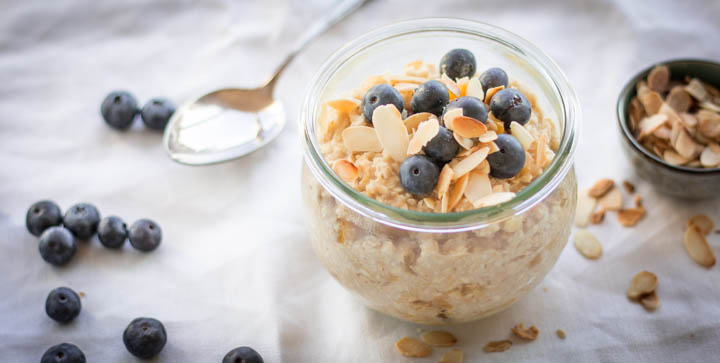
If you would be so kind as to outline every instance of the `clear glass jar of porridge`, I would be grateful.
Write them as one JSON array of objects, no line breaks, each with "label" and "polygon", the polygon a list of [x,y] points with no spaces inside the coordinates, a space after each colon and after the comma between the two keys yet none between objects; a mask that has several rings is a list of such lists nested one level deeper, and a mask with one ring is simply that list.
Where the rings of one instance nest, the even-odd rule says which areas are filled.
[{"label": "clear glass jar of porridge", "polygon": [[[479,319],[506,309],[538,284],[555,263],[569,237],[575,208],[577,184],[572,165],[578,137],[578,126],[581,116],[579,103],[572,88],[556,64],[532,44],[509,32],[486,24],[463,20],[434,18],[408,21],[381,28],[352,41],[331,56],[321,68],[309,87],[303,106],[300,120],[303,131],[304,163],[302,178],[302,188],[309,238],[316,254],[332,276],[369,307],[394,317],[422,324],[442,324],[466,322]],[[555,121],[560,138],[554,159],[541,175],[509,201],[498,205],[462,212],[434,213],[405,210],[381,203],[355,190],[336,175],[321,153],[316,135],[316,124],[324,102],[357,87],[369,76],[402,69],[407,62],[418,59],[436,64],[445,52],[454,48],[467,48],[475,54],[479,72],[494,65],[505,69],[512,79],[534,93],[544,115]]]}]

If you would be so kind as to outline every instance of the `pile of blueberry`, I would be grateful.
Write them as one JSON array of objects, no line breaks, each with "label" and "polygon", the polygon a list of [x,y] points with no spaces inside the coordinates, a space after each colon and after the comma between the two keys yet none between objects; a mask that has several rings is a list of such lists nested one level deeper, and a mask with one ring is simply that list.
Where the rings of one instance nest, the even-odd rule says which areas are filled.
[{"label": "pile of blueberry", "polygon": [[[489,111],[496,118],[504,123],[504,129],[510,133],[510,123],[514,121],[522,125],[529,121],[531,114],[531,105],[526,96],[516,89],[508,88],[508,76],[503,69],[495,67],[487,70],[478,77],[484,91],[501,86],[506,87],[492,96],[488,109],[481,99],[469,96],[459,97],[450,102],[448,88],[439,80],[430,80],[420,85],[415,91],[411,99],[408,113],[429,112],[439,117],[442,123],[442,117],[447,111],[461,107],[464,115],[483,123],[487,122]],[[437,183],[441,168],[458,154],[460,146],[453,136],[453,131],[441,126],[438,134],[426,144],[423,150],[425,155],[414,155],[404,160],[400,168],[400,181],[406,191],[417,196],[425,196],[431,193]],[[490,175],[499,179],[511,178],[521,171],[525,163],[525,152],[519,141],[510,134],[500,134],[494,142],[500,151],[490,154],[487,158],[490,165]],[[475,75],[477,66],[473,53],[465,49],[453,49],[443,56],[440,62],[440,72],[454,80]],[[393,104],[401,113],[405,108],[402,96],[395,88],[387,84],[379,84],[369,89],[363,98],[361,106],[364,117],[371,123],[373,111],[381,105]]]},{"label": "pile of blueberry", "polygon": [[106,96],[101,106],[101,114],[107,124],[112,127],[119,130],[126,130],[131,127],[138,114],[140,114],[143,122],[148,129],[162,131],[177,108],[170,100],[163,98],[153,98],[144,105],[142,109],[138,109],[138,104],[136,99],[133,95],[126,91],[114,91]]},{"label": "pile of blueberry", "polygon": [[79,203],[72,206],[63,216],[60,207],[54,202],[47,200],[43,200],[33,204],[28,210],[26,216],[26,226],[29,232],[40,239],[39,250],[43,259],[52,265],[63,265],[69,262],[75,254],[77,247],[76,239],[87,240],[97,233],[100,241],[105,247],[113,249],[121,248],[127,238],[134,248],[144,252],[153,251],[161,244],[162,232],[158,224],[149,219],[141,219],[137,221],[128,229],[125,223],[119,217],[109,216],[101,219],[97,208],[91,204],[85,203]]}]

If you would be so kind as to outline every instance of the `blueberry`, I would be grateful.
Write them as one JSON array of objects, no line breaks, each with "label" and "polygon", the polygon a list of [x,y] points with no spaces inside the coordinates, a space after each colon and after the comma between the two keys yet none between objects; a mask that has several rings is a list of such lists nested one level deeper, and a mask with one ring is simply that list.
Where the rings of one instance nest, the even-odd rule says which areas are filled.
[{"label": "blueberry", "polygon": [[264,363],[263,358],[253,349],[249,347],[243,346],[244,347],[239,347],[232,350],[226,354],[221,363]]},{"label": "blueberry", "polygon": [[487,92],[489,89],[501,86],[508,87],[508,77],[506,73],[502,68],[494,67],[489,69],[484,72],[479,76],[479,80],[481,84],[484,91]]},{"label": "blueberry", "polygon": [[101,243],[108,248],[121,248],[128,236],[127,227],[123,220],[115,216],[103,217],[98,226],[98,236]]},{"label": "blueberry", "polygon": [[43,355],[40,363],[86,363],[86,358],[84,354],[76,345],[68,343],[63,343],[61,344],[50,347]]},{"label": "blueberry", "polygon": [[457,154],[460,147],[456,140],[454,139],[452,131],[442,126],[440,126],[438,134],[429,141],[423,149],[426,155],[439,164],[443,165],[451,161]]},{"label": "blueberry", "polygon": [[388,84],[378,84],[369,89],[364,96],[361,104],[363,115],[368,121],[372,122],[372,114],[377,107],[388,104],[393,104],[401,113],[404,108],[404,102],[401,94],[393,87]]},{"label": "blueberry", "polygon": [[530,118],[531,112],[531,106],[527,98],[519,91],[509,87],[498,92],[492,97],[490,104],[490,110],[496,118],[504,122],[506,129],[509,129],[510,124],[513,120],[523,125],[526,124]]},{"label": "blueberry", "polygon": [[443,112],[445,113],[452,109],[461,108],[463,111],[463,115],[475,119],[484,123],[486,122],[488,115],[488,111],[486,106],[483,101],[478,98],[469,96],[464,96],[455,99],[448,104]]},{"label": "blueberry", "polygon": [[75,319],[79,314],[81,310],[81,302],[79,296],[72,289],[65,287],[58,287],[50,292],[46,300],[45,309],[48,316],[54,320],[61,323],[67,323]]},{"label": "blueberry", "polygon": [[35,236],[39,236],[48,228],[52,226],[57,226],[62,224],[62,213],[60,207],[54,202],[48,200],[44,200],[34,203],[28,210],[26,216],[26,226],[29,232]]},{"label": "blueberry", "polygon": [[76,251],[76,240],[72,233],[67,229],[61,226],[53,226],[44,231],[40,238],[39,249],[42,258],[49,263],[55,265],[63,265],[70,261]]},{"label": "blueberry", "polygon": [[161,352],[167,341],[167,336],[166,331],[162,323],[156,319],[141,317],[133,320],[124,331],[123,336],[123,341],[126,348],[130,353],[137,357],[147,359],[155,356]]},{"label": "blueberry", "polygon": [[432,113],[439,117],[442,113],[444,108],[448,103],[449,99],[449,92],[446,86],[442,82],[435,80],[430,80],[420,85],[415,91],[411,100],[411,108],[414,113],[427,112]]},{"label": "blueberry", "polygon": [[490,165],[490,175],[499,179],[505,179],[510,178],[518,174],[524,167],[526,158],[524,149],[518,140],[510,134],[500,134],[494,142],[500,150],[489,155],[487,159]]},{"label": "blueberry", "polygon": [[70,230],[78,239],[88,239],[96,233],[100,219],[100,215],[96,207],[87,203],[79,203],[72,206],[66,213],[64,217],[64,226]]},{"label": "blueberry", "polygon": [[162,237],[162,232],[160,227],[154,221],[147,219],[140,219],[132,225],[129,231],[129,239],[132,246],[137,249],[145,252],[154,250],[160,245]]},{"label": "blueberry", "polygon": [[440,62],[440,70],[450,78],[454,80],[465,77],[471,77],[475,74],[476,68],[476,61],[473,53],[466,49],[453,49],[443,56]]},{"label": "blueberry", "polygon": [[132,124],[138,112],[137,101],[129,92],[123,91],[115,91],[107,95],[101,106],[101,114],[107,124],[115,129],[124,130],[128,129]]},{"label": "blueberry", "polygon": [[440,170],[438,166],[429,157],[422,155],[414,155],[404,160],[401,165],[399,171],[400,182],[405,190],[410,193],[417,196],[424,196],[430,194],[435,187],[437,183]]},{"label": "blueberry", "polygon": [[175,105],[169,100],[162,98],[154,98],[146,103],[143,107],[141,113],[142,121],[149,129],[161,131],[164,129],[176,109]]}]

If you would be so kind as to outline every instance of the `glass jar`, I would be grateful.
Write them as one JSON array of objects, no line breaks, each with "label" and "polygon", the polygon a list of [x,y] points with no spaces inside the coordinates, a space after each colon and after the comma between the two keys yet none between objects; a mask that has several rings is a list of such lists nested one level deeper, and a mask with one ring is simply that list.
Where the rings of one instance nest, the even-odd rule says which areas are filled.
[{"label": "glass jar", "polygon": [[[303,104],[300,121],[303,130],[304,164],[302,175],[302,191],[310,240],[317,256],[334,278],[371,308],[395,317],[422,324],[443,324],[473,321],[506,309],[538,284],[555,263],[569,237],[575,209],[577,184],[572,165],[577,142],[580,107],[574,91],[556,64],[533,45],[514,34],[487,24],[457,19],[431,18],[403,22],[378,29],[350,42],[331,56],[321,68],[310,85]],[[368,76],[401,69],[406,62],[419,59],[435,63],[447,50],[466,47],[476,55],[480,72],[486,67],[498,66],[506,70],[510,77],[534,93],[544,115],[554,120],[561,136],[555,158],[540,176],[508,202],[494,206],[464,212],[442,213],[419,212],[396,208],[379,202],[356,191],[336,175],[321,153],[315,131],[318,118],[324,102],[358,86]]]}]

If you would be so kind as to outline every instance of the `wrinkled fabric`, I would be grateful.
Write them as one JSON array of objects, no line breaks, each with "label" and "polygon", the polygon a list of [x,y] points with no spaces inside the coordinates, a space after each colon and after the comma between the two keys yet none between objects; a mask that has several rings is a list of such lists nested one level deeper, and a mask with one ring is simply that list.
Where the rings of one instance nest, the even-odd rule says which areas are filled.
[{"label": "wrinkled fabric", "polygon": [[[611,212],[602,225],[589,227],[603,244],[604,254],[598,261],[585,260],[569,243],[553,270],[535,290],[508,310],[476,323],[445,327],[456,335],[467,361],[564,362],[711,362],[720,357],[720,268],[704,269],[690,260],[682,247],[683,227],[689,216],[703,212],[720,221],[718,201],[687,202],[659,195],[637,177],[621,152],[615,113],[617,94],[633,73],[655,62],[681,57],[720,59],[720,2],[714,1],[461,1],[426,2],[374,0],[312,43],[287,69],[275,92],[289,113],[288,126],[274,143],[242,160],[206,167],[187,167],[172,162],[163,152],[160,134],[143,129],[140,122],[124,134],[106,127],[99,114],[100,101],[113,89],[128,89],[143,102],[160,95],[182,103],[206,91],[227,86],[254,87],[265,81],[303,30],[333,4],[331,0],[207,1],[5,1],[0,3],[0,256],[0,350],[3,362],[37,362],[48,347],[65,341],[79,345],[90,362],[134,362],[120,340],[124,328],[136,316],[152,316],[165,323],[169,342],[156,362],[219,362],[231,348],[248,344],[272,362],[436,362],[446,349],[436,349],[429,359],[405,359],[395,351],[394,342],[404,336],[416,336],[419,327],[366,309],[332,279],[317,261],[306,238],[299,192],[301,157],[297,120],[304,91],[314,73],[330,53],[358,35],[387,24],[415,17],[452,16],[487,22],[512,30],[547,52],[563,69],[579,95],[584,115],[576,168],[582,189],[603,176],[635,183],[649,214],[636,228],[622,228]],[[104,215],[120,215],[128,224],[143,217],[155,219],[164,230],[161,248],[145,255],[126,246],[120,251],[105,250],[96,239],[80,243],[77,255],[67,267],[53,267],[40,259],[36,239],[24,229],[25,211],[35,201],[47,198],[57,201],[64,211],[76,202],[93,202]],[[82,313],[72,324],[61,327],[44,314],[46,293],[60,285],[84,292]],[[658,274],[661,307],[652,314],[627,300],[624,293],[633,275],[645,268]],[[482,348],[488,341],[506,339],[516,323],[535,324],[541,331],[536,342],[517,342],[505,353],[483,353]],[[708,237],[715,252],[720,254],[720,234]],[[568,339],[556,338],[555,329],[564,329]]]}]

